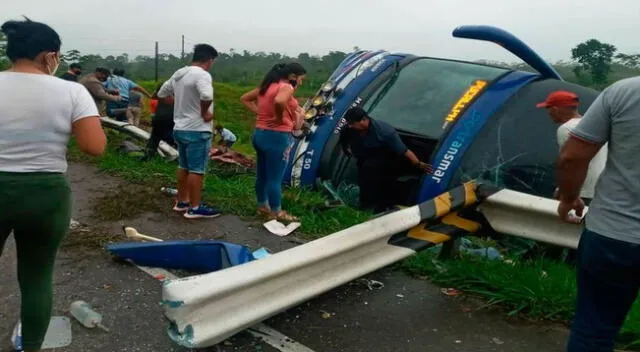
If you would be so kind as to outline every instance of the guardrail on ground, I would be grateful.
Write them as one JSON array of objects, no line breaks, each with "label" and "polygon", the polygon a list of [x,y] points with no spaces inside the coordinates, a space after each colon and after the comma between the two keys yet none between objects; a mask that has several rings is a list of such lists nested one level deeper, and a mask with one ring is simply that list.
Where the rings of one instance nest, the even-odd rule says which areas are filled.
[{"label": "guardrail on ground", "polygon": [[[115,120],[107,117],[102,116],[101,119],[103,125],[107,127],[112,128],[117,130],[128,134],[140,140],[146,141],[150,138],[150,134],[144,130],[128,123]],[[177,150],[168,144],[161,140],[158,150],[162,156],[171,160],[175,160],[178,156]]]},{"label": "guardrail on ground", "polygon": [[[476,208],[482,214],[495,231],[564,247],[577,249],[583,226],[567,223],[560,221],[557,212],[558,201],[551,199],[529,195],[524,193],[503,189],[489,196]],[[584,212],[588,211],[587,207]]]},{"label": "guardrail on ground", "polygon": [[[479,228],[476,223],[457,217],[457,211],[478,203],[475,184],[471,182],[456,188],[429,201],[382,216],[325,237],[254,262],[212,273],[168,281],[163,286],[163,302],[166,317],[171,321],[170,337],[184,347],[197,348],[211,346],[276,314],[357,278],[412,255],[419,249],[430,247],[451,239],[453,235],[441,229],[452,226],[472,232]],[[561,223],[555,212],[558,202],[509,190],[500,190],[494,193],[485,195],[477,208],[497,231],[554,244],[575,248],[582,226]]]},{"label": "guardrail on ground", "polygon": [[[444,220],[455,211],[477,204],[476,183],[470,182],[421,204],[390,213],[325,237],[273,255],[267,258],[208,274],[168,281],[163,285],[163,301],[166,316],[171,322],[170,335],[174,341],[185,347],[198,348],[211,346],[276,314],[350,281],[407,257],[416,253],[415,249],[434,246],[450,239],[449,235],[438,232],[438,226],[452,226]],[[464,222],[458,222],[462,229],[466,226]],[[418,227],[421,222],[427,223]]]}]

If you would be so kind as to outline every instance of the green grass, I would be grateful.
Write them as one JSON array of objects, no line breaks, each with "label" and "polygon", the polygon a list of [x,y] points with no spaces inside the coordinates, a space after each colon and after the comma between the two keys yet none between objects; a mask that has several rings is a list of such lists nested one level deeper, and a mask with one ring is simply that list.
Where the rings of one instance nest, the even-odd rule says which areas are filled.
[{"label": "green grass", "polygon": [[[500,261],[491,261],[467,255],[455,260],[437,261],[433,252],[423,252],[404,261],[400,266],[409,273],[418,276],[428,276],[432,282],[445,287],[452,287],[469,294],[481,297],[489,306],[496,305],[506,309],[509,315],[521,315],[530,318],[567,322],[573,317],[576,293],[575,270],[566,264],[542,260],[511,264]],[[640,348],[640,300],[638,300],[629,315],[619,338],[620,346]]]},{"label": "green grass", "polygon": [[[139,157],[126,155],[118,152],[117,147],[127,137],[120,133],[107,129],[108,147],[105,155],[97,159],[86,158],[77,148],[72,140],[69,150],[69,159],[77,161],[95,163],[98,168],[110,174],[118,176],[130,182],[156,188],[163,184],[171,187],[175,186],[176,163],[157,159],[143,163],[139,161]],[[324,195],[315,191],[291,188],[284,191],[283,208],[295,215],[302,218],[301,237],[308,239],[315,239],[363,222],[370,218],[372,214],[347,207],[326,209],[324,205],[326,199]],[[240,171],[235,167],[210,162],[211,168],[205,179],[204,201],[216,206],[225,212],[243,217],[254,218],[256,211],[256,205],[254,189],[255,176],[252,172]],[[231,100],[228,106],[220,104],[219,108],[228,111],[239,111]],[[240,117],[235,120],[240,126],[249,124]],[[251,148],[248,142],[238,141],[245,148]],[[229,88],[228,94],[231,95],[235,92]]]},{"label": "green grass", "polygon": [[[302,219],[301,231],[307,239],[317,238],[354,225],[367,220],[372,214],[347,207],[324,209],[325,196],[317,192],[299,189],[288,189],[284,191],[283,208]],[[206,177],[204,199],[225,212],[245,217],[253,217],[256,211],[254,190],[255,174],[236,174],[231,168],[220,167],[211,162],[212,170]],[[159,160],[141,163],[135,158],[120,154],[115,150],[125,136],[108,130],[109,147],[106,154],[97,161],[98,168],[120,176],[129,181],[144,184],[157,185],[158,180],[164,180],[169,187],[175,185],[175,164]],[[238,140],[233,149],[253,156],[254,151],[250,141],[255,122],[255,116],[240,103],[240,96],[252,88],[222,83],[215,83],[216,104],[215,109],[215,119],[237,134]],[[71,143],[69,154],[76,160],[86,160]],[[155,90],[155,82],[140,82],[146,89]]]}]

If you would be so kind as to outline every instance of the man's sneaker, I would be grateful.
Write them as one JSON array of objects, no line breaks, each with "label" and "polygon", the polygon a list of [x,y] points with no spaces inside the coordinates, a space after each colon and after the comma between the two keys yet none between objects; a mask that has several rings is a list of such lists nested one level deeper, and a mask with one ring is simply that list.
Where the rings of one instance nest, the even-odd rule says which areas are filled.
[{"label": "man's sneaker", "polygon": [[177,212],[186,212],[189,210],[190,206],[188,202],[185,202],[179,201],[174,205],[173,210]]},{"label": "man's sneaker", "polygon": [[217,209],[200,204],[200,206],[196,208],[189,208],[187,212],[184,215],[184,217],[189,219],[208,218],[214,218],[219,216],[223,213]]}]

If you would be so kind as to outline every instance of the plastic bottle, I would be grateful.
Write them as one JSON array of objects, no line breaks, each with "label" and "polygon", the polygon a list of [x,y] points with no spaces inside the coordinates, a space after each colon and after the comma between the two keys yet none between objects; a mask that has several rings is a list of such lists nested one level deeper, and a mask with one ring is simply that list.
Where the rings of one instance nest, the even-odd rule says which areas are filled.
[{"label": "plastic bottle", "polygon": [[76,301],[71,304],[70,309],[70,314],[76,319],[83,325],[88,328],[93,328],[97,327],[104,330],[108,332],[109,330],[102,323],[102,315],[94,311],[89,304],[83,301]]},{"label": "plastic bottle", "polygon": [[171,196],[176,196],[178,193],[177,189],[166,187],[162,187],[161,190],[161,192]]}]

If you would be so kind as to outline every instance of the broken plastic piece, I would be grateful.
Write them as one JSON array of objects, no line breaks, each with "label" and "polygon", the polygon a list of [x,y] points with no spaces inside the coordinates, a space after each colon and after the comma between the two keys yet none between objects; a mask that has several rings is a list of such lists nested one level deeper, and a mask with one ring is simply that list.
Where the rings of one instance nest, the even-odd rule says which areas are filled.
[{"label": "broken plastic piece", "polygon": [[293,222],[285,226],[284,224],[276,220],[271,220],[271,221],[264,223],[264,227],[273,234],[283,237],[289,235],[301,226],[301,222]]}]

